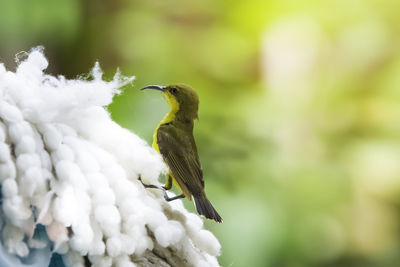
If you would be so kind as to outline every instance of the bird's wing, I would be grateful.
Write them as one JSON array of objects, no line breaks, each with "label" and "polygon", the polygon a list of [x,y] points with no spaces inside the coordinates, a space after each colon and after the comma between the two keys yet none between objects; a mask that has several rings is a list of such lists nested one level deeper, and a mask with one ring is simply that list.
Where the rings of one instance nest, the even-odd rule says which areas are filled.
[{"label": "bird's wing", "polygon": [[191,195],[198,196],[202,194],[204,186],[202,170],[198,156],[196,147],[192,133],[189,134],[184,131],[179,129],[169,123],[168,125],[161,125],[157,132],[157,142],[160,152],[177,182],[181,187],[183,191],[186,187]]}]

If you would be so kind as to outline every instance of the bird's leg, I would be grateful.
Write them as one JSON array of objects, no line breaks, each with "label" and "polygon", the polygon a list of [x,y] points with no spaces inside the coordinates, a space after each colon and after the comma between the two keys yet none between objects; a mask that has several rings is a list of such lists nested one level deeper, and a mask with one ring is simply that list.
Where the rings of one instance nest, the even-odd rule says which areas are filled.
[{"label": "bird's leg", "polygon": [[166,184],[162,187],[156,186],[157,185],[147,184],[143,183],[143,182],[140,175],[139,175],[138,179],[142,184],[145,188],[152,188],[157,189],[164,190],[164,199],[168,202],[178,199],[183,198],[185,198],[184,194],[178,195],[179,196],[169,197],[167,194],[167,190],[171,189],[172,185],[172,178],[170,175],[168,176]]},{"label": "bird's leg", "polygon": [[165,189],[164,196],[165,200],[169,202],[178,199],[186,197],[183,195],[185,194],[183,194],[169,198],[166,191],[171,189],[172,187],[173,182],[172,177],[171,175],[168,175],[165,185],[162,187]]},{"label": "bird's leg", "polygon": [[166,192],[165,190],[164,197],[167,202],[168,202],[178,199],[185,198],[184,194],[183,194],[176,196],[172,197],[168,197],[167,193]]},{"label": "bird's leg", "polygon": [[166,190],[170,190],[172,187],[172,179],[171,175],[167,175],[169,176],[167,177],[165,185],[162,187]]},{"label": "bird's leg", "polygon": [[143,183],[143,182],[140,175],[139,175],[138,179],[142,184],[145,188],[151,188],[163,190],[165,191],[166,190],[162,187],[156,186],[157,185],[147,184]]}]

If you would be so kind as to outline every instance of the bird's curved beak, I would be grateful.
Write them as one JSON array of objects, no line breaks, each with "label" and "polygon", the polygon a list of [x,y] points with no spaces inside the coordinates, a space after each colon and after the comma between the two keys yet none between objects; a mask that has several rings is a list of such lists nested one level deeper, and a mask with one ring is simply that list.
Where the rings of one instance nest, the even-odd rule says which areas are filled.
[{"label": "bird's curved beak", "polygon": [[141,89],[142,90],[150,89],[157,90],[164,92],[165,92],[165,90],[166,86],[152,85],[148,85],[150,86],[147,86]]}]

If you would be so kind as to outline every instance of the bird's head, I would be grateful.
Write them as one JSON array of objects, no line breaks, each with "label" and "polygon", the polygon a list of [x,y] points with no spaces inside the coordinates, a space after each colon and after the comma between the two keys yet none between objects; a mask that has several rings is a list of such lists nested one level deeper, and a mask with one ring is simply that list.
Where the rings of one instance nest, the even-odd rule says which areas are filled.
[{"label": "bird's head", "polygon": [[158,90],[162,92],[167,100],[173,112],[178,113],[183,116],[190,119],[198,119],[198,107],[199,101],[197,93],[190,87],[186,85],[180,84],[173,84],[175,85],[162,86],[156,85],[152,85],[142,88],[141,90],[149,89]]}]

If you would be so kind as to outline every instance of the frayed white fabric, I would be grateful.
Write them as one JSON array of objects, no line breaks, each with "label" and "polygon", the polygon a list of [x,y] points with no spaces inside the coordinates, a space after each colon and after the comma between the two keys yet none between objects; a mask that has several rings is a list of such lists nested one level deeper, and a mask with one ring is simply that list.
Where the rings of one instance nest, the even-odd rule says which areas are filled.
[{"label": "frayed white fabric", "polygon": [[[55,77],[43,73],[48,64],[41,48],[34,48],[20,64],[14,72],[8,71],[0,63],[0,177],[2,197],[0,218],[1,236],[0,265],[21,266],[30,258],[29,266],[43,266],[50,254],[50,250],[63,254],[65,262],[71,266],[83,266],[83,254],[96,266],[146,266],[146,257],[153,252],[172,266],[174,261],[190,266],[219,266],[216,257],[220,252],[220,244],[210,232],[203,229],[203,223],[200,217],[185,210],[180,200],[166,203],[160,190],[146,190],[138,180],[139,174],[145,183],[159,184],[158,177],[167,170],[161,157],[140,138],[112,121],[105,107],[110,103],[120,87],[132,81],[135,77],[122,77],[118,72],[112,81],[104,81],[98,62],[93,68],[90,79],[67,80],[62,76]],[[48,238],[36,238],[37,225],[43,225]],[[38,250],[43,254],[38,257]]]}]

